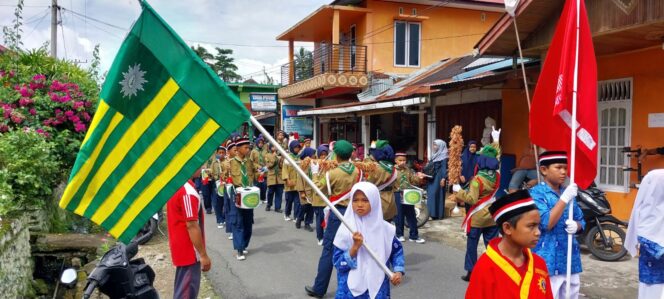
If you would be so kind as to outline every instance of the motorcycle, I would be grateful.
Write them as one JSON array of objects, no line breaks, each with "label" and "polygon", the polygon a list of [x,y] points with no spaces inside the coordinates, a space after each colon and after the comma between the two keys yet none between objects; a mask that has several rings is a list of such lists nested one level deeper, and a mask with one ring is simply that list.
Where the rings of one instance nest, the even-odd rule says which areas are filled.
[{"label": "motorcycle", "polygon": [[580,244],[585,244],[592,254],[599,259],[603,261],[616,261],[621,259],[626,255],[627,251],[623,246],[625,239],[625,232],[623,228],[628,224],[611,215],[611,207],[606,197],[604,192],[600,190],[593,184],[591,187],[585,190],[579,190],[577,198],[577,202],[583,213],[586,226],[584,230],[581,234],[577,235],[577,239]]},{"label": "motorcycle", "polygon": [[120,243],[106,252],[88,278],[83,297],[85,299],[89,299],[95,289],[99,289],[100,292],[112,299],[119,299],[123,298],[130,299],[158,299],[159,295],[153,285],[155,278],[155,273],[151,267],[145,263],[144,258],[132,259],[137,253],[140,240],[136,240],[127,245]]},{"label": "motorcycle", "polygon": [[144,225],[139,231],[134,239],[140,241],[137,245],[143,245],[149,241],[155,235],[157,231],[161,232],[159,228],[159,225],[163,218],[163,209],[161,209],[151,217]]}]

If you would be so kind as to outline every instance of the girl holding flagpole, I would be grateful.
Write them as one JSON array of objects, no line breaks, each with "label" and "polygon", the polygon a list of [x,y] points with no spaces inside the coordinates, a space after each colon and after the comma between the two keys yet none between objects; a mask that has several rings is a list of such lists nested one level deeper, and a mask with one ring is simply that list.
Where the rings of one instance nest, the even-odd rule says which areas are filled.
[{"label": "girl holding flagpole", "polygon": [[[390,298],[390,288],[388,284],[399,285],[405,272],[403,247],[395,236],[395,227],[383,219],[379,189],[374,184],[367,182],[361,182],[354,185],[350,194],[351,199],[350,206],[344,213],[344,220],[356,229],[355,234],[344,226],[340,227],[334,239],[334,246],[333,263],[337,270],[338,284],[336,298]],[[363,242],[375,251],[382,262],[393,268],[394,273],[393,277],[388,277],[362,246]]]}]

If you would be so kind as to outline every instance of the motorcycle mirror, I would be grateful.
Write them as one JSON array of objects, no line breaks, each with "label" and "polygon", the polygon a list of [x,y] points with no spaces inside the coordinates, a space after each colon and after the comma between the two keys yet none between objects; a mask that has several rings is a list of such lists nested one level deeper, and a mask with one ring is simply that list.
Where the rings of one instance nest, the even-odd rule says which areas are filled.
[{"label": "motorcycle mirror", "polygon": [[70,286],[76,283],[77,279],[77,271],[73,268],[69,268],[64,270],[61,276],[60,280],[62,284]]}]

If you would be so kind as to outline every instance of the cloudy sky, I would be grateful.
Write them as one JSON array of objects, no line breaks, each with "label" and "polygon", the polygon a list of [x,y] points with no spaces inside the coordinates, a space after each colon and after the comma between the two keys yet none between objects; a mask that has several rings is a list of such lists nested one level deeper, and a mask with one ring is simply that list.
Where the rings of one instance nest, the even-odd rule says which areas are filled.
[{"label": "cloudy sky", "polygon": [[[259,82],[265,79],[262,74],[263,66],[275,80],[280,81],[280,65],[287,61],[287,43],[274,40],[277,36],[322,5],[327,4],[329,0],[150,0],[150,4],[175,30],[186,41],[191,45],[199,44],[214,52],[214,47],[230,48],[234,50],[234,58],[239,69],[238,73],[246,78],[252,77]],[[95,45],[100,44],[102,73],[108,69],[128,29],[140,13],[140,6],[137,0],[59,0],[59,5],[65,9],[61,10],[63,26],[58,26],[58,57],[80,61],[82,66],[87,66],[92,58],[92,52]],[[50,0],[25,0],[23,14],[23,42],[26,48],[36,48],[50,40]],[[0,0],[0,26],[11,26],[15,7],[17,0]],[[296,44],[296,46],[312,47],[309,43]]]}]

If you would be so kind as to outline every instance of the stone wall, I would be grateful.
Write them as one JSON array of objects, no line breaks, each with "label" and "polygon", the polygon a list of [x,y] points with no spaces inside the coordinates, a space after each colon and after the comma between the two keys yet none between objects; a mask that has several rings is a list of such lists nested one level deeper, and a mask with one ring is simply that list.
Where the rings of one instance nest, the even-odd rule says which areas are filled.
[{"label": "stone wall", "polygon": [[33,263],[31,257],[30,236],[27,217],[23,216],[16,218],[3,218],[0,223],[0,293],[2,298],[20,298],[28,296],[32,290],[31,284],[33,269]]}]

